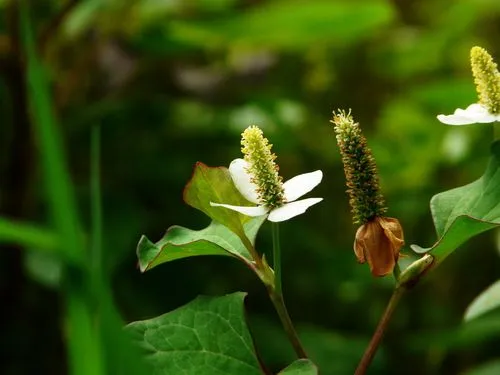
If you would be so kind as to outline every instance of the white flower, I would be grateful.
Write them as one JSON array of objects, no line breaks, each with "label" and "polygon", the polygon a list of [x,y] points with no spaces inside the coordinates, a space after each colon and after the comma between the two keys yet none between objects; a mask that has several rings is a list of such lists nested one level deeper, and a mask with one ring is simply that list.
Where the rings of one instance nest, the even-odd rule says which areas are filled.
[{"label": "white flower", "polygon": [[229,172],[236,187],[241,194],[249,201],[259,206],[237,206],[219,203],[210,202],[210,206],[218,206],[227,208],[241,213],[248,216],[259,216],[269,214],[268,220],[274,222],[279,222],[287,220],[303,213],[310,207],[315,204],[320,202],[324,198],[310,198],[297,201],[297,199],[310,191],[321,182],[323,175],[321,170],[299,175],[283,183],[284,195],[286,203],[279,207],[272,209],[261,204],[257,190],[257,185],[252,182],[252,176],[247,172],[248,166],[247,162],[242,159],[234,159],[229,166]]},{"label": "white flower", "polygon": [[445,115],[441,114],[437,116],[438,120],[443,123],[449,125],[464,125],[476,123],[489,123],[497,121],[500,121],[500,115],[496,115],[489,112],[485,106],[481,104],[476,103],[470,105],[464,110],[459,108],[451,115]]}]

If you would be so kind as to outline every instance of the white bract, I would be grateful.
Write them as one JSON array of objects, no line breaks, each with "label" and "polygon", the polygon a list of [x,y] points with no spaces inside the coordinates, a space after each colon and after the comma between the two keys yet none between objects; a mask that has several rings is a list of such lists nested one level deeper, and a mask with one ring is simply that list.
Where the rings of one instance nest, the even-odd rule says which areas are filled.
[{"label": "white bract", "polygon": [[236,187],[241,194],[249,201],[259,206],[239,206],[210,202],[210,206],[218,206],[227,208],[241,213],[245,215],[254,217],[269,214],[268,220],[274,222],[279,222],[287,220],[303,213],[311,206],[323,200],[323,198],[310,198],[296,201],[297,199],[309,192],[321,182],[323,175],[321,170],[298,175],[287,181],[283,185],[285,202],[282,206],[272,209],[261,204],[257,191],[258,189],[257,185],[251,181],[253,177],[247,172],[248,166],[246,161],[242,159],[234,159],[229,166],[229,172]]},{"label": "white bract", "polygon": [[464,125],[476,123],[489,123],[497,121],[500,121],[500,115],[491,114],[486,107],[480,104],[476,103],[468,106],[465,110],[460,108],[456,110],[452,115],[445,115],[441,114],[437,116],[438,120],[443,123],[449,125]]}]

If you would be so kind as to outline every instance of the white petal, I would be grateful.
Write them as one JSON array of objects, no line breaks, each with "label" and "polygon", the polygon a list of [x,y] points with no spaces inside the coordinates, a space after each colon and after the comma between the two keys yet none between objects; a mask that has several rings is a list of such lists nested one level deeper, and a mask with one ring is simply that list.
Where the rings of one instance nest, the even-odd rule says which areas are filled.
[{"label": "white petal", "polygon": [[465,111],[463,111],[463,115],[464,115],[475,120],[475,122],[482,123],[488,123],[496,121],[497,117],[489,112],[487,108],[480,104],[474,103],[467,107]]},{"label": "white petal", "polygon": [[294,201],[305,194],[309,192],[321,182],[323,175],[322,170],[317,170],[317,171],[296,176],[291,179],[287,181],[283,184],[285,198],[288,203]]},{"label": "white petal", "polygon": [[248,206],[237,206],[225,204],[222,204],[210,202],[210,205],[214,207],[223,207],[243,214],[248,216],[255,217],[265,215],[268,211],[267,207],[261,206],[256,206],[252,207]]},{"label": "white petal", "polygon": [[259,203],[257,191],[257,185],[251,182],[251,175],[247,172],[247,168],[248,164],[245,160],[241,159],[236,159],[231,162],[229,167],[229,171],[232,179],[236,187],[241,194],[249,201],[257,204]]},{"label": "white petal", "polygon": [[474,123],[474,121],[469,118],[455,115],[445,115],[441,114],[437,116],[437,119],[441,122],[447,125],[465,125]]},{"label": "white petal", "polygon": [[323,200],[323,198],[310,198],[302,200],[289,203],[282,206],[271,211],[269,215],[268,220],[274,222],[279,222],[287,220],[303,213],[310,207],[315,204]]},{"label": "white petal", "polygon": [[440,122],[450,125],[463,125],[475,123],[490,123],[498,120],[498,116],[496,116],[488,112],[487,108],[480,104],[476,103],[470,105],[464,110],[459,108],[455,111],[453,115],[438,115],[437,117]]}]

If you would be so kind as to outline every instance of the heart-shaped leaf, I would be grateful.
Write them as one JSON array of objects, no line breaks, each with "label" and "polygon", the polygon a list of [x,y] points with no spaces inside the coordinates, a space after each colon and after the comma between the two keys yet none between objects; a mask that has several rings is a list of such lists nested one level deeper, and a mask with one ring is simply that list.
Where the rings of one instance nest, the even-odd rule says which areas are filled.
[{"label": "heart-shaped leaf", "polygon": [[318,375],[318,370],[314,363],[307,359],[299,359],[281,371],[278,375]]},{"label": "heart-shaped leaf", "polygon": [[439,240],[430,248],[422,248],[416,245],[411,245],[412,249],[418,253],[430,253],[434,259],[432,267],[436,266],[462,244],[469,239],[480,233],[500,226],[500,140],[491,145],[492,156],[485,172],[479,179],[470,184],[435,195],[431,200],[431,211]]},{"label": "heart-shaped leaf", "polygon": [[[220,255],[233,256],[249,264],[253,260],[238,236],[223,225],[213,220],[208,227],[198,231],[189,229],[179,226],[173,226],[169,228],[163,238],[156,243],[152,243],[147,237],[142,236],[137,247],[137,254],[139,261],[139,266],[142,273],[160,264],[178,259],[195,256],[208,255]],[[245,235],[253,245],[257,233],[265,218],[264,216],[253,218],[244,224],[243,228]]]},{"label": "heart-shaped leaf", "polygon": [[216,221],[222,224],[238,235],[242,241],[248,241],[242,225],[247,222],[252,218],[232,210],[222,207],[211,207],[210,202],[242,206],[246,205],[251,206],[252,204],[246,200],[236,188],[226,167],[209,167],[199,161],[195,166],[192,177],[186,186],[184,192],[184,199],[186,203],[200,210]]},{"label": "heart-shaped leaf", "polygon": [[467,321],[471,320],[492,310],[500,307],[500,279],[490,286],[475,298],[473,302],[469,305],[466,311],[464,316],[464,320]]},{"label": "heart-shaped leaf", "polygon": [[146,359],[154,369],[154,374],[161,375],[181,374],[185,375],[198,374],[223,374],[256,375],[262,374],[260,366],[255,354],[252,340],[245,321],[243,305],[245,293],[238,292],[222,297],[212,297],[200,296],[186,305],[166,314],[148,320],[135,322],[128,325],[127,329],[143,350]]}]

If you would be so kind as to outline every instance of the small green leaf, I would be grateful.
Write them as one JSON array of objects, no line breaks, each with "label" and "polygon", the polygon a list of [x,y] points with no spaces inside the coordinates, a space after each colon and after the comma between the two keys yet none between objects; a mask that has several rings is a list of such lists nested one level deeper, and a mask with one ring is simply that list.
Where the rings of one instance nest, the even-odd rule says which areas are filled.
[{"label": "small green leaf", "polygon": [[300,359],[295,361],[290,365],[281,371],[278,375],[318,375],[318,370],[314,363],[307,359]]},{"label": "small green leaf", "polygon": [[479,179],[470,184],[435,195],[431,200],[431,211],[439,240],[430,248],[422,248],[417,245],[411,245],[412,249],[418,253],[430,253],[434,259],[433,268],[437,265],[467,240],[481,233],[494,228],[500,226],[500,169],[500,142],[495,142],[492,146],[492,156],[485,172]]},{"label": "small green leaf", "polygon": [[236,234],[245,242],[247,239],[243,227],[244,223],[248,222],[251,218],[234,211],[221,207],[211,207],[210,202],[244,206],[251,206],[252,204],[247,201],[236,188],[226,167],[209,167],[199,161],[195,166],[192,178],[185,187],[184,194],[184,198],[185,202],[205,213],[211,218],[227,227]]},{"label": "small green leaf", "polygon": [[[238,237],[225,226],[213,220],[209,226],[201,230],[197,231],[178,226],[173,226],[169,228],[163,238],[155,244],[150,241],[147,237],[142,236],[137,247],[137,254],[139,261],[140,271],[144,272],[163,263],[187,257],[206,255],[220,255],[233,256],[247,263],[251,262],[251,257],[247,250]],[[257,232],[264,221],[266,217],[256,217],[244,224],[244,230],[251,243],[254,243]]]},{"label": "small green leaf", "polygon": [[465,321],[469,321],[494,309],[500,307],[500,280],[498,280],[476,297],[473,301],[468,307],[465,313],[464,318]]},{"label": "small green leaf", "polygon": [[131,323],[126,328],[133,336],[144,352],[146,360],[152,365],[154,374],[161,375],[221,374],[254,375],[261,375],[261,370],[255,354],[252,340],[245,322],[243,304],[245,293],[238,292],[222,297],[212,297],[200,296],[186,305],[166,314],[148,320]]}]

